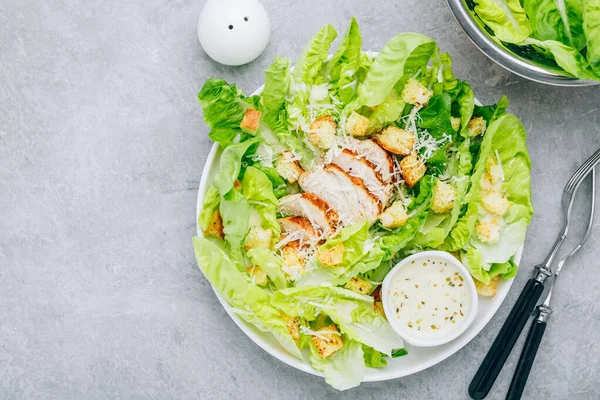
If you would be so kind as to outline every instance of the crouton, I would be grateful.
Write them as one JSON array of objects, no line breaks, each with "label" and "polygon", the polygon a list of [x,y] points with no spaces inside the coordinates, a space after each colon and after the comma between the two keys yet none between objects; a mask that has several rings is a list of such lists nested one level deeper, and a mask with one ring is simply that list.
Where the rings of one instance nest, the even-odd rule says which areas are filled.
[{"label": "crouton", "polygon": [[425,105],[433,95],[433,92],[428,89],[418,81],[412,77],[408,81],[401,95],[403,100],[408,103],[413,105],[420,106]]},{"label": "crouton", "polygon": [[481,221],[475,226],[477,236],[480,241],[484,243],[488,243],[492,244],[498,242],[500,238],[500,221],[496,218],[486,218]]},{"label": "crouton", "polygon": [[242,183],[238,180],[237,179],[235,180],[233,185],[234,189],[238,190],[238,191],[242,189]]},{"label": "crouton", "polygon": [[297,181],[300,175],[304,172],[296,158],[294,154],[290,151],[286,151],[278,155],[276,162],[276,170],[278,174],[290,183],[293,183]]},{"label": "crouton", "polygon": [[416,139],[414,133],[399,128],[394,126],[389,126],[382,131],[374,136],[373,140],[383,148],[391,153],[403,156],[411,154],[415,144]]},{"label": "crouton", "polygon": [[496,191],[491,191],[485,195],[482,199],[482,205],[484,209],[492,214],[496,215],[501,216],[507,211],[510,206],[510,202],[500,193]]},{"label": "crouton", "polygon": [[212,214],[207,227],[204,232],[205,236],[215,236],[224,239],[224,235],[223,228],[224,230],[222,218],[219,210],[217,209]]},{"label": "crouton", "polygon": [[280,314],[283,319],[290,334],[294,340],[299,340],[300,338],[300,318],[298,317],[292,317],[282,312]]},{"label": "crouton", "polygon": [[473,137],[484,134],[486,129],[486,124],[487,124],[484,118],[482,117],[478,117],[471,119],[468,124],[468,126],[469,132],[471,137]]},{"label": "crouton", "polygon": [[286,245],[281,249],[282,263],[282,268],[283,272],[287,275],[290,280],[294,281],[299,279],[305,272],[305,260],[300,253],[297,248],[293,245]]},{"label": "crouton", "polygon": [[404,225],[407,222],[408,216],[404,207],[401,201],[396,201],[382,213],[378,216],[383,227],[390,229],[394,229]]},{"label": "crouton", "polygon": [[384,313],[383,303],[380,301],[375,301],[373,304],[374,310],[375,312],[385,318],[386,318],[385,311]]},{"label": "crouton", "polygon": [[344,345],[343,340],[340,333],[337,328],[334,324],[330,324],[330,325],[320,329],[312,336],[312,340],[319,354],[322,358],[326,358],[332,355],[337,351],[341,349]]},{"label": "crouton", "polygon": [[368,295],[372,290],[373,286],[370,282],[366,280],[361,278],[356,277],[351,279],[346,283],[345,288],[354,292],[360,294]]},{"label": "crouton", "polygon": [[256,265],[252,265],[248,267],[247,266],[246,272],[249,274],[252,279],[253,283],[257,285],[258,286],[264,286],[268,283],[268,278],[266,273],[260,266]]},{"label": "crouton", "polygon": [[323,266],[328,267],[336,266],[342,263],[344,251],[344,246],[342,242],[330,248],[319,250],[316,256]]},{"label": "crouton", "polygon": [[461,118],[455,117],[451,117],[451,122],[452,128],[456,131],[458,131],[460,128],[461,122]]},{"label": "crouton", "polygon": [[261,114],[261,112],[255,109],[250,108],[247,109],[241,122],[240,126],[245,132],[252,133],[256,133],[259,127],[259,123]]},{"label": "crouton", "polygon": [[337,125],[333,119],[330,115],[326,115],[317,119],[310,124],[308,135],[308,138],[311,143],[319,148],[324,149],[328,149],[332,147],[335,134],[337,129]]},{"label": "crouton", "polygon": [[498,280],[499,282],[499,277],[498,275],[491,279],[490,283],[488,285],[484,285],[484,284],[476,280],[474,280],[477,292],[480,296],[489,297],[494,297],[496,294],[496,290]]},{"label": "crouton", "polygon": [[411,154],[401,160],[400,164],[401,174],[407,186],[411,188],[425,175],[427,168],[425,164],[421,158],[416,154]]},{"label": "crouton", "polygon": [[455,188],[451,185],[444,182],[438,180],[433,192],[433,197],[431,206],[431,210],[435,213],[445,213],[451,211],[453,207],[456,196],[456,192]]},{"label": "crouton", "polygon": [[271,244],[272,234],[271,229],[264,229],[258,226],[253,226],[255,227],[251,227],[246,237],[244,245],[247,251],[253,248],[269,248]]},{"label": "crouton", "polygon": [[353,111],[349,118],[347,119],[345,127],[347,132],[354,136],[365,136],[370,124],[370,120],[368,118],[361,115]]}]

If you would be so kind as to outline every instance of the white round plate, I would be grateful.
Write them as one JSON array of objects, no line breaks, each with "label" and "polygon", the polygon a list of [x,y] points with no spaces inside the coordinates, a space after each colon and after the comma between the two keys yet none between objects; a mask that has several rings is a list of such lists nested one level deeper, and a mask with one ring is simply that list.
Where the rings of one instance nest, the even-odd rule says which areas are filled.
[{"label": "white round plate", "polygon": [[[375,369],[367,368],[363,381],[372,382],[388,380],[402,377],[419,372],[437,364],[454,354],[472,340],[486,325],[498,310],[513,283],[514,278],[498,281],[496,296],[492,298],[480,297],[477,315],[473,323],[461,336],[446,344],[434,347],[415,347],[405,343],[408,354],[399,358],[387,359],[388,363],[386,367]],[[242,320],[234,313],[229,305],[213,287],[217,298],[231,318],[248,337],[264,350],[281,361],[295,368],[314,375],[323,376],[323,374],[313,369],[309,364],[307,354],[303,363],[286,352],[270,333],[262,332],[252,325]],[[205,163],[199,187],[197,202],[196,222],[201,212],[205,193],[212,183],[219,166],[219,162],[222,150],[218,144],[214,144]],[[513,258],[516,264],[520,264],[523,248],[521,248]],[[202,230],[197,225],[197,235],[204,238]],[[263,87],[260,87],[254,94],[261,94]]]}]

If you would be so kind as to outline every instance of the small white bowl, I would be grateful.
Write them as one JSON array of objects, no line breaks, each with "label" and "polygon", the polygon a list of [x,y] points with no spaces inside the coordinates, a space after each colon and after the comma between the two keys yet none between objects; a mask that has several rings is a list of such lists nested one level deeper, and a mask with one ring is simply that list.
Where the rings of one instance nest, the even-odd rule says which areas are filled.
[{"label": "small white bowl", "polygon": [[465,332],[475,319],[478,309],[478,295],[473,279],[464,265],[451,254],[443,251],[426,251],[411,255],[400,262],[390,271],[384,280],[382,286],[382,300],[385,313],[389,321],[394,314],[388,292],[389,287],[395,276],[401,269],[413,261],[433,258],[440,259],[457,268],[463,274],[471,299],[471,307],[467,318],[458,329],[453,330],[440,337],[428,338],[422,335],[418,335],[417,331],[402,327],[392,322],[391,325],[394,329],[405,341],[414,346],[428,347],[437,346],[447,343],[455,339]]}]

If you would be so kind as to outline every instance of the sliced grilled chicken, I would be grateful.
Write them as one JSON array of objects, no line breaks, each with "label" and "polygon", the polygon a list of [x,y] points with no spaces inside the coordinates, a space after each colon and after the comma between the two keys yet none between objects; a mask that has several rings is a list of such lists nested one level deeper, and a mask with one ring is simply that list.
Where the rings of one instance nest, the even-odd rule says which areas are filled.
[{"label": "sliced grilled chicken", "polygon": [[349,139],[347,148],[357,153],[375,166],[377,171],[381,176],[385,183],[392,183],[394,176],[394,162],[392,156],[378,144],[371,140],[360,140],[353,138]]},{"label": "sliced grilled chicken", "polygon": [[392,191],[392,186],[385,183],[381,175],[377,170],[376,166],[358,153],[352,150],[346,148],[332,157],[332,162],[350,174],[351,176],[361,178],[367,189],[377,197],[383,206],[387,205],[391,197]]},{"label": "sliced grilled chicken", "polygon": [[335,232],[338,216],[336,212],[321,198],[311,193],[298,193],[285,196],[280,199],[278,211],[285,215],[300,216],[308,219],[319,234],[327,234]]},{"label": "sliced grilled chicken", "polygon": [[313,193],[327,202],[338,213],[341,224],[346,226],[355,223],[363,221],[368,221],[372,222],[376,220],[378,214],[381,210],[381,204],[375,195],[369,192],[364,183],[361,179],[350,175],[338,166],[334,164],[328,164],[313,171],[303,173],[299,179],[299,183],[302,189],[306,192]]},{"label": "sliced grilled chicken", "polygon": [[289,216],[291,217],[279,218],[278,222],[281,227],[282,235],[297,240],[301,243],[310,243],[318,241],[320,236],[308,219],[302,216]]}]

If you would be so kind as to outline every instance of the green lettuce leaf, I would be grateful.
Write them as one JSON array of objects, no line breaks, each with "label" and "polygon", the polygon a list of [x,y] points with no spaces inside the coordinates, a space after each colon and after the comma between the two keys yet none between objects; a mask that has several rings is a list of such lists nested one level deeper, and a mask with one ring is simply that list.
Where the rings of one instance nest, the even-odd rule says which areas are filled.
[{"label": "green lettuce leaf", "polygon": [[382,368],[388,365],[386,359],[385,361],[385,356],[381,353],[368,346],[363,345],[362,347],[363,349],[364,365],[370,368]]},{"label": "green lettuce leaf", "polygon": [[388,260],[394,257],[397,252],[406,247],[417,233],[429,214],[429,206],[431,202],[434,178],[430,175],[425,175],[420,181],[418,185],[419,189],[419,194],[410,205],[408,209],[410,217],[405,225],[392,231],[381,239],[381,247],[385,254],[384,260]]},{"label": "green lettuce leaf", "polygon": [[283,106],[289,89],[290,79],[290,62],[288,58],[276,57],[275,60],[264,73],[265,75],[265,85],[262,94],[263,103],[267,112],[277,115]]},{"label": "green lettuce leaf", "polygon": [[214,185],[211,185],[205,194],[203,201],[203,208],[199,216],[198,223],[202,231],[206,231],[210,220],[215,211],[219,208],[220,200],[219,192]]},{"label": "green lettuce leaf", "polygon": [[558,65],[568,73],[581,79],[599,80],[599,77],[595,73],[587,59],[576,49],[559,42],[551,40],[542,41],[530,38],[523,42],[523,44],[536,46],[549,52]]},{"label": "green lettuce leaf", "polygon": [[[280,226],[277,220],[276,212],[279,202],[274,193],[272,184],[266,174],[254,167],[251,166],[247,168],[242,181],[242,193],[247,202],[257,214],[260,220],[260,224],[261,228],[271,230],[272,234],[272,246],[279,240],[281,230]],[[234,214],[234,223],[236,218]]]},{"label": "green lettuce leaf", "polygon": [[219,169],[214,179],[213,183],[219,192],[221,196],[223,196],[233,189],[234,183],[239,177],[242,170],[242,158],[248,153],[253,152],[259,142],[258,139],[252,139],[240,143],[228,146],[223,152],[220,159]]},{"label": "green lettuce leaf", "polygon": [[583,7],[583,27],[585,35],[587,48],[587,58],[591,67],[600,78],[600,0],[585,0]]},{"label": "green lettuce leaf", "polygon": [[332,25],[326,25],[315,34],[304,49],[300,57],[295,66],[293,77],[295,82],[303,82],[309,84],[313,84],[322,69],[323,63],[328,56],[330,46],[337,36],[337,33]]},{"label": "green lettuce leaf", "polygon": [[378,55],[371,66],[364,80],[358,87],[358,104],[372,107],[382,103],[394,88],[396,84],[408,70],[422,69],[424,71],[430,58],[436,47],[435,43],[432,39],[422,35],[414,33],[403,33],[396,36],[389,41]]},{"label": "green lettuce leaf", "polygon": [[585,46],[585,37],[583,31],[583,23],[582,19],[583,7],[583,0],[523,0],[523,6],[530,22],[534,37],[539,40],[552,40],[561,42],[566,45],[581,51]]},{"label": "green lettuce leaf", "polygon": [[271,297],[268,293],[251,283],[246,274],[238,270],[232,261],[218,246],[206,239],[194,237],[193,244],[198,265],[205,276],[209,281],[236,312],[240,318],[254,325],[262,331],[272,333],[281,345],[292,355],[302,360],[302,356],[295,342],[289,333],[286,324],[279,311],[270,304]]},{"label": "green lettuce leaf", "polygon": [[492,29],[496,37],[504,42],[513,43],[520,43],[531,35],[532,31],[528,18],[519,0],[474,0],[476,4],[474,10],[478,16],[488,27]]},{"label": "green lettuce leaf", "polygon": [[248,258],[251,260],[252,264],[260,266],[265,272],[274,285],[277,290],[283,289],[288,286],[286,278],[281,269],[282,263],[281,259],[277,257],[275,253],[268,249],[262,248],[252,248],[247,253]]},{"label": "green lettuce leaf", "polygon": [[299,316],[308,320],[314,320],[321,313],[326,313],[339,328],[341,332],[350,338],[371,347],[380,352],[389,356],[393,350],[404,346],[402,340],[395,332],[384,317],[375,312],[372,297],[360,295],[348,290],[336,287],[318,286],[320,287],[311,287],[289,288],[274,293],[271,301],[273,305],[291,316]]},{"label": "green lettuce leaf", "polygon": [[246,97],[243,92],[234,85],[227,82],[221,79],[208,79],[198,95],[198,100],[204,111],[204,120],[211,130],[208,136],[212,140],[220,144],[224,148],[232,144],[235,138],[239,136],[242,131],[240,125],[246,110],[250,107],[261,111],[260,96],[254,96]]},{"label": "green lettuce leaf", "polygon": [[332,58],[327,64],[325,68],[324,75],[329,77],[330,83],[334,88],[336,92],[338,100],[344,105],[349,103],[353,97],[356,89],[357,79],[357,75],[363,61],[361,49],[362,45],[362,40],[359,27],[355,18],[353,17],[345,35]]},{"label": "green lettuce leaf", "polygon": [[244,241],[249,230],[249,224],[251,213],[251,209],[247,199],[240,193],[236,190],[232,190],[223,196],[220,205],[220,210],[223,226],[224,238],[228,246],[229,253],[231,258],[238,263],[241,268],[245,269],[242,264],[243,254],[242,250]]},{"label": "green lettuce leaf", "polygon": [[310,353],[309,362],[314,369],[321,372],[325,375],[326,382],[334,388],[341,391],[349,389],[360,385],[364,375],[365,369],[363,346],[356,341],[349,339],[345,334],[342,338],[344,342],[344,346],[330,357],[324,358],[321,357],[312,341],[309,342],[310,348]]}]

